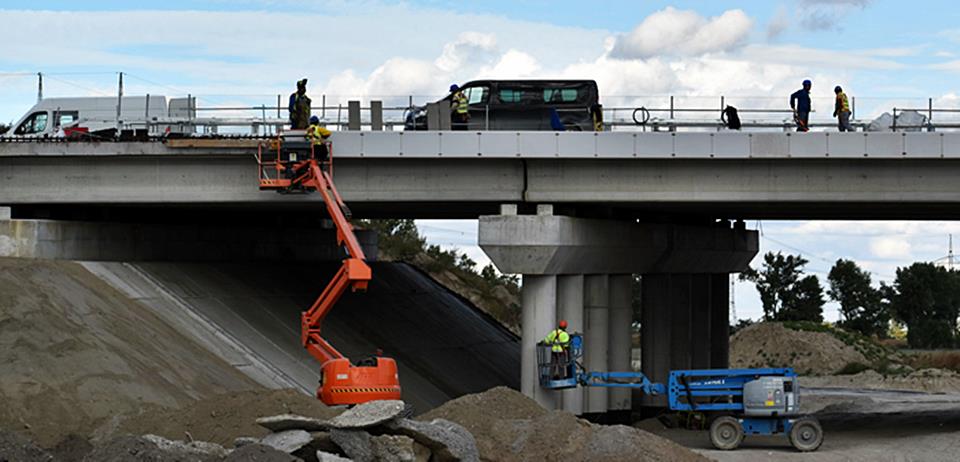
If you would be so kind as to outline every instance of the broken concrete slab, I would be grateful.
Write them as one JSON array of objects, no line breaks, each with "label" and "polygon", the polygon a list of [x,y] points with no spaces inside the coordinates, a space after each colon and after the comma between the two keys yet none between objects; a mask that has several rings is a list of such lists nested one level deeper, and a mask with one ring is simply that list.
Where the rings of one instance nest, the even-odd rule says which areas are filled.
[{"label": "broken concrete slab", "polygon": [[292,454],[309,462],[314,460],[314,455],[317,451],[321,451],[331,453],[340,453],[341,451],[338,445],[332,439],[329,432],[311,432],[311,441],[298,450],[293,452]]},{"label": "broken concrete slab", "polygon": [[257,424],[273,432],[280,432],[288,430],[320,431],[328,429],[324,420],[293,414],[284,414],[279,415],[257,418]]},{"label": "broken concrete slab", "polygon": [[423,422],[406,419],[399,419],[388,424],[388,428],[392,431],[412,438],[432,451],[433,459],[439,462],[448,462],[459,461],[474,462],[479,461],[479,453],[474,436],[463,426],[445,419],[435,419],[429,422]]},{"label": "broken concrete slab", "polygon": [[352,459],[345,458],[336,454],[331,453],[323,451],[316,451],[316,457],[319,462],[353,462]]},{"label": "broken concrete slab", "polygon": [[373,436],[370,441],[372,453],[375,460],[385,462],[427,462],[429,459],[429,454],[424,458],[418,459],[415,449],[416,442],[411,438],[403,435],[386,435]]},{"label": "broken concrete slab", "polygon": [[234,439],[234,448],[239,448],[251,444],[258,444],[260,441],[260,439],[255,437],[239,437]]},{"label": "broken concrete slab", "polygon": [[331,438],[347,456],[357,462],[373,462],[374,460],[371,444],[371,435],[363,430],[345,430],[335,429],[330,432]]},{"label": "broken concrete slab", "polygon": [[260,440],[260,444],[268,446],[287,453],[293,453],[311,442],[312,438],[309,432],[302,430],[289,430],[281,432],[275,433],[266,436]]},{"label": "broken concrete slab", "polygon": [[342,429],[354,429],[371,427],[397,418],[403,414],[405,409],[405,402],[398,400],[380,400],[360,404],[348,410],[327,422],[331,428]]},{"label": "broken concrete slab", "polygon": [[175,440],[170,440],[157,435],[148,434],[143,436],[144,439],[156,445],[161,451],[168,452],[179,452],[204,456],[224,457],[228,455],[229,451],[220,445],[215,443],[200,441],[195,441],[187,442]]},{"label": "broken concrete slab", "polygon": [[302,462],[302,459],[296,457],[268,446],[260,444],[249,444],[231,452],[231,454],[224,459],[223,462]]}]

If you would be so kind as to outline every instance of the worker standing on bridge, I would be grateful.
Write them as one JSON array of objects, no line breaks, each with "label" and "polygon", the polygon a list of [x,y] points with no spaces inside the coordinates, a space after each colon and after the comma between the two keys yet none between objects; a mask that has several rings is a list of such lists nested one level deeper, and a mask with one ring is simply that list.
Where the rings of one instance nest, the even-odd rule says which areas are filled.
[{"label": "worker standing on bridge", "polygon": [[840,132],[854,131],[850,123],[851,111],[848,98],[840,86],[836,86],[835,91],[836,97],[835,108],[833,116],[838,118],[838,127]]},{"label": "worker standing on bridge", "polygon": [[306,89],[307,79],[305,78],[297,82],[297,91],[290,95],[288,107],[289,117],[291,124],[291,128],[297,130],[302,130],[307,128],[311,110],[311,100],[306,94]]},{"label": "worker standing on bridge", "polygon": [[451,99],[451,126],[453,130],[467,130],[470,117],[468,104],[469,104],[468,98],[466,96],[456,83],[450,86],[450,91],[453,95]]},{"label": "worker standing on bridge", "polygon": [[790,104],[791,108],[794,112],[794,118],[797,124],[797,132],[805,132],[809,131],[809,116],[811,109],[810,89],[812,88],[812,82],[809,80],[804,80],[802,84],[803,88],[793,93],[790,97]]},{"label": "worker standing on bridge", "polygon": [[322,162],[326,162],[328,155],[328,150],[326,142],[333,133],[321,125],[318,116],[311,116],[309,119],[310,124],[307,130],[306,136],[313,146],[313,154]]},{"label": "worker standing on bridge", "polygon": [[545,343],[551,346],[552,374],[555,380],[567,378],[567,367],[569,360],[570,335],[566,332],[567,324],[566,320],[560,320],[557,329],[552,330],[545,338]]}]

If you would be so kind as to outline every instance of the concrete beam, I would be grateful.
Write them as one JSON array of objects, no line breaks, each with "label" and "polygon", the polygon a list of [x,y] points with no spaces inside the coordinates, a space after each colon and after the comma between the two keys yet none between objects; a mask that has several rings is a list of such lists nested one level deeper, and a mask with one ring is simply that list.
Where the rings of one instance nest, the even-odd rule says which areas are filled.
[{"label": "concrete beam", "polygon": [[739,230],[717,226],[691,226],[660,224],[638,224],[627,221],[591,219],[549,215],[522,215],[508,216],[481,216],[479,223],[479,245],[502,272],[526,274],[558,274],[611,273],[630,274],[634,273],[675,272],[727,273],[744,270],[758,251],[758,236],[755,231]]},{"label": "concrete beam", "polygon": [[[261,225],[170,225],[39,220],[0,220],[0,257],[101,261],[334,261],[345,258],[345,252],[336,245],[335,230],[318,227],[296,226],[272,227]],[[377,235],[375,231],[357,230],[357,236],[369,260],[374,261],[377,255]]]}]

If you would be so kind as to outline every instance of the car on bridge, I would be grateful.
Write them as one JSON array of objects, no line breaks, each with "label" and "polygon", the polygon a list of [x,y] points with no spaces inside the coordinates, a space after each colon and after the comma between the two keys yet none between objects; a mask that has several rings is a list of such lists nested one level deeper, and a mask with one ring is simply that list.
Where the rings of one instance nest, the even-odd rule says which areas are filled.
[{"label": "car on bridge", "polygon": [[[463,85],[459,88],[467,98],[470,117],[467,130],[592,131],[602,131],[602,114],[597,83],[592,80],[476,80]],[[428,105],[410,108],[405,115],[405,130],[440,130],[440,126],[432,126],[428,116]],[[439,105],[441,117],[449,117],[451,94],[434,103]]]}]

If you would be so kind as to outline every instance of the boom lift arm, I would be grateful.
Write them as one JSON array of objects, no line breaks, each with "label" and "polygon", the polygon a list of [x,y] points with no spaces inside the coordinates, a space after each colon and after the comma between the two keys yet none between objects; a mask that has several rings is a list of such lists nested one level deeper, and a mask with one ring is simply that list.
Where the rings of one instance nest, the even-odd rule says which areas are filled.
[{"label": "boom lift arm", "polygon": [[325,317],[346,291],[365,291],[373,275],[348,217],[347,207],[332,181],[332,149],[327,145],[327,159],[319,159],[312,144],[306,141],[302,131],[289,131],[277,138],[275,156],[261,145],[258,154],[260,189],[281,192],[319,192],[336,229],[337,244],[345,248],[347,255],[341,267],[308,310],[301,314],[301,342],[310,354],[321,363],[321,383],[316,396],[328,405],[353,404],[382,399],[401,399],[396,363],[393,359],[377,356],[354,365],[321,336],[321,326]]}]

